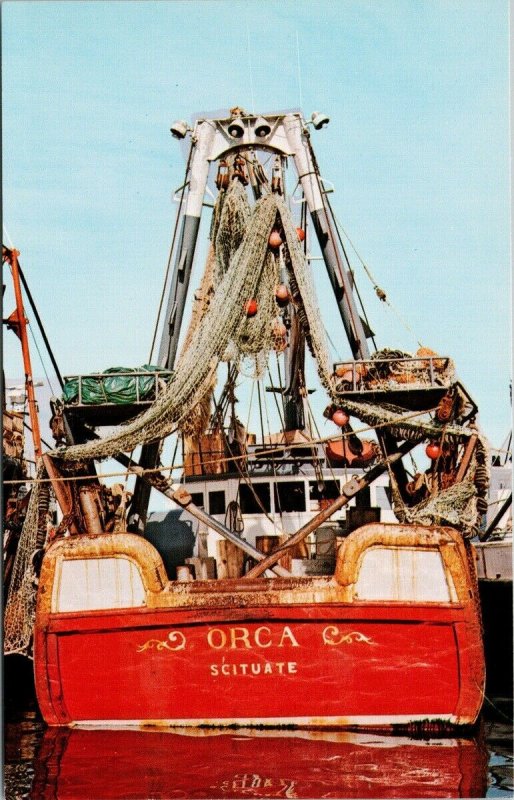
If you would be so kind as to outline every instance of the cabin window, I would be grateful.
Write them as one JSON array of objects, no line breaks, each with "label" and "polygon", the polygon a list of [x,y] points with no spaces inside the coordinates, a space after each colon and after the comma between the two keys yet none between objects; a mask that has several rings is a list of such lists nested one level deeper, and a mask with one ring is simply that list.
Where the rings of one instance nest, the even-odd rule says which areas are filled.
[{"label": "cabin window", "polygon": [[250,487],[245,483],[241,483],[239,487],[239,501],[242,514],[257,514],[271,511],[270,485],[267,483],[253,483]]},{"label": "cabin window", "polygon": [[363,553],[354,594],[355,599],[381,601],[448,602],[457,600],[452,580],[451,591],[446,578],[445,568],[440,551],[435,549],[373,547]]},{"label": "cabin window", "polygon": [[119,557],[107,557],[103,558],[63,559],[57,567],[52,609],[55,612],[64,612],[119,608],[136,607],[145,605],[146,593],[140,572],[136,564],[127,558]]},{"label": "cabin window", "polygon": [[334,480],[328,480],[323,482],[320,487],[317,482],[309,482],[309,496],[311,500],[317,500],[324,499],[334,500],[338,498],[340,494],[339,482]]},{"label": "cabin window", "polygon": [[386,487],[380,486],[376,486],[376,505],[384,510],[389,510],[391,507],[391,505]]},{"label": "cabin window", "polygon": [[209,513],[212,515],[221,514],[225,514],[225,492],[222,490],[215,491],[208,492],[209,498]]},{"label": "cabin window", "polygon": [[297,511],[302,512],[306,510],[305,483],[302,481],[288,481],[275,484],[274,489],[275,510],[277,513],[284,512],[292,512]]},{"label": "cabin window", "polygon": [[204,496],[203,492],[193,492],[195,493],[191,493],[191,498],[193,503],[200,508],[204,509]]}]

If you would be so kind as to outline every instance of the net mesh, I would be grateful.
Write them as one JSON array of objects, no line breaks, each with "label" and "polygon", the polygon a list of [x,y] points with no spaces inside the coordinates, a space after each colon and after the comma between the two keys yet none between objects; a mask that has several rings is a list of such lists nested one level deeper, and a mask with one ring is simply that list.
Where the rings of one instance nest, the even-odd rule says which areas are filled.
[{"label": "net mesh", "polygon": [[26,653],[30,650],[34,624],[37,580],[34,558],[46,537],[45,529],[47,504],[44,499],[48,496],[48,485],[40,482],[46,475],[44,465],[40,461],[36,471],[36,480],[33,484],[26,515],[18,546],[4,612],[4,654]]}]

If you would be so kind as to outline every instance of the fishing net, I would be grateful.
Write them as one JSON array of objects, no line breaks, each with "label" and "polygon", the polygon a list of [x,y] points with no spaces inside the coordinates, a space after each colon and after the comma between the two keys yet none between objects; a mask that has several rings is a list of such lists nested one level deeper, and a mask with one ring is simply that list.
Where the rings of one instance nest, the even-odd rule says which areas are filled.
[{"label": "fishing net", "polygon": [[214,247],[216,265],[215,284],[219,285],[223,277],[230,268],[231,260],[243,241],[251,216],[251,212],[246,192],[239,180],[233,180],[227,192],[220,193],[215,204],[212,222],[210,237]]},{"label": "fishing net", "polygon": [[269,195],[256,203],[251,216],[251,222],[240,245],[231,258],[229,267],[217,285],[208,307],[191,336],[189,347],[183,351],[167,387],[148,410],[103,439],[61,449],[56,454],[63,460],[102,459],[121,451],[130,452],[139,444],[163,438],[175,430],[211,387],[217,367],[231,339],[238,342],[246,353],[261,347],[262,333],[260,321],[251,327],[244,311],[245,302],[257,295],[257,288],[264,276],[264,282],[270,285],[272,268],[268,250],[268,238],[277,214],[277,203],[274,195]]},{"label": "fishing net", "polygon": [[[215,215],[219,220],[213,231],[216,241],[215,249],[216,262],[213,293],[203,313],[198,315],[190,335],[187,348],[183,348],[175,369],[166,388],[146,411],[105,438],[60,449],[54,454],[64,461],[107,458],[119,452],[131,452],[137,445],[165,437],[187,422],[192,410],[212,389],[218,363],[226,357],[257,355],[273,347],[273,324],[278,312],[274,297],[274,288],[278,280],[279,261],[268,245],[269,235],[278,220],[285,233],[293,269],[299,285],[305,290],[302,296],[319,359],[324,362],[321,372],[327,385],[330,375],[328,354],[315,300],[314,288],[309,281],[307,264],[289,210],[280,196],[271,193],[257,201],[248,217],[246,195],[238,181],[233,181]],[[257,313],[251,319],[245,312],[246,303],[252,299],[257,302]],[[231,225],[235,228],[235,241],[241,241],[236,249],[229,247]]]},{"label": "fishing net", "polygon": [[[200,323],[207,312],[214,293],[214,274],[216,262],[215,250],[212,244],[209,249],[203,274],[199,288],[195,291],[191,318],[181,349],[179,357],[179,362],[189,348]],[[190,414],[182,420],[179,426],[182,435],[186,437],[194,437],[205,431],[210,419],[212,397],[216,384],[216,372],[214,371],[210,382],[206,383],[204,393],[190,410]]]},{"label": "fishing net", "polygon": [[46,538],[46,515],[49,505],[49,485],[39,482],[47,475],[41,461],[37,467],[35,483],[33,483],[26,515],[18,546],[4,612],[4,654],[27,653],[30,649],[34,623],[37,579],[35,559],[37,553],[44,546]]}]

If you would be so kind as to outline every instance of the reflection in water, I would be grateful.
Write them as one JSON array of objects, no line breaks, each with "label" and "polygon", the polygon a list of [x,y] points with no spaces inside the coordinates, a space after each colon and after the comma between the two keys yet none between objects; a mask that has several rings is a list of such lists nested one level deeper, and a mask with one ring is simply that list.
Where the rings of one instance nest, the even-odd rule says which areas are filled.
[{"label": "reflection in water", "polygon": [[4,777],[5,798],[28,798],[33,781],[35,757],[43,734],[44,724],[35,710],[29,710],[20,715],[11,715],[11,719],[4,724]]},{"label": "reflection in water", "polygon": [[[489,752],[489,763],[488,767],[489,779],[489,787],[487,796],[496,797],[507,797],[512,798],[514,794],[513,777],[513,755],[512,728],[511,724],[497,722],[485,722],[484,727],[484,735],[486,739]],[[505,715],[501,714],[504,719],[510,719]]]},{"label": "reflection in water", "polygon": [[186,798],[351,798],[485,797],[487,784],[487,752],[482,740],[462,739],[414,740],[404,737],[349,733],[256,731],[204,732],[173,732],[157,730],[86,730],[54,728],[45,730],[36,760],[30,799],[38,800],[135,800]]}]

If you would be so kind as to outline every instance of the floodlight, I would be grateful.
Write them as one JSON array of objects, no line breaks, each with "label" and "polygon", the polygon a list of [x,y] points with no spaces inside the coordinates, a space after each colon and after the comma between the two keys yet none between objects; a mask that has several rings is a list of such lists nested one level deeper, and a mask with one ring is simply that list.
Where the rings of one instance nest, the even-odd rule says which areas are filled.
[{"label": "floodlight", "polygon": [[323,127],[329,123],[329,117],[325,114],[318,112],[314,112],[311,116],[312,123],[315,129],[319,130]]},{"label": "floodlight", "polygon": [[185,138],[186,134],[190,129],[186,122],[182,120],[176,120],[172,125],[170,129],[171,133],[174,138],[181,139]]},{"label": "floodlight", "polygon": [[271,132],[271,127],[268,121],[262,117],[258,117],[255,123],[254,129],[257,137],[262,138],[266,138]]}]

